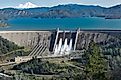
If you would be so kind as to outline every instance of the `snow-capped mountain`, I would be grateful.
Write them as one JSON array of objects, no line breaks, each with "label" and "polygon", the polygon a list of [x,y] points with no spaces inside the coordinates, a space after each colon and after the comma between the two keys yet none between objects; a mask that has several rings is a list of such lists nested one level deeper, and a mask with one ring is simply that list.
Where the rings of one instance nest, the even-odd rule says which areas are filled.
[{"label": "snow-capped mountain", "polygon": [[30,8],[41,7],[39,6],[38,6],[30,2],[28,2],[24,4],[18,4],[20,5],[15,7],[17,8]]}]

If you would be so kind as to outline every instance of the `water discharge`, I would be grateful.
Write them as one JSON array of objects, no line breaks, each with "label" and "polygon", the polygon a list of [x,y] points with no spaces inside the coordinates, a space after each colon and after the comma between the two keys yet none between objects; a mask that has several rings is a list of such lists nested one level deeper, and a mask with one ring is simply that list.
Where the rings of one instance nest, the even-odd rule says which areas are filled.
[{"label": "water discharge", "polygon": [[70,39],[69,44],[67,43],[68,39],[66,38],[64,42],[64,44],[62,44],[62,38],[60,38],[59,43],[58,45],[57,43],[54,51],[54,55],[60,55],[69,54],[72,49],[72,39]]}]

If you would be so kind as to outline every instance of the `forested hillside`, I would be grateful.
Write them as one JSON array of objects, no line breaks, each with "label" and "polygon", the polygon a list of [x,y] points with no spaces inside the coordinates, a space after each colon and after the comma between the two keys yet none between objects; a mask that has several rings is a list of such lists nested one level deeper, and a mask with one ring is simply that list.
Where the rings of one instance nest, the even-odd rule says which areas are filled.
[{"label": "forested hillside", "polygon": [[25,47],[21,47],[16,44],[15,43],[3,38],[0,36],[0,55],[5,54],[7,53],[15,50],[24,48]]}]

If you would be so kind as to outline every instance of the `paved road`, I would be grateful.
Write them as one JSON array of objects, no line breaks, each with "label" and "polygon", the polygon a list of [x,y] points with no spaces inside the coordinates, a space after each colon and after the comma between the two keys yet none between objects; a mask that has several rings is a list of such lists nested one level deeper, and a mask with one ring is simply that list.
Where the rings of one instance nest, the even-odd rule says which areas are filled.
[{"label": "paved road", "polygon": [[3,66],[15,64],[15,62],[7,62],[9,63],[4,63],[0,64],[0,66]]},{"label": "paved road", "polygon": [[3,73],[0,73],[1,78],[2,76],[7,77],[12,77]]}]

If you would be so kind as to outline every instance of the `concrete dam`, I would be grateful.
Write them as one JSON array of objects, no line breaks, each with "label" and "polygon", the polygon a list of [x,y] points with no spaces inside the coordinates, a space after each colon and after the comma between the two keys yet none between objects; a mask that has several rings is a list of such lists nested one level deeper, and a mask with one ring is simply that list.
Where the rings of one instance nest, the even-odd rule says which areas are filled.
[{"label": "concrete dam", "polygon": [[81,29],[73,30],[62,30],[56,29],[58,30],[44,31],[0,31],[0,35],[1,37],[13,42],[19,45],[19,46],[23,46],[31,49],[31,54],[30,52],[29,56],[39,56],[46,51],[51,52],[56,55],[61,54],[66,51],[68,52],[72,50],[74,51],[79,50],[87,49],[88,48],[91,41],[95,41],[94,42],[103,46],[111,46],[112,44],[117,46],[121,46],[120,45],[121,40],[119,36],[121,36],[121,31],[109,30],[79,30]]}]

